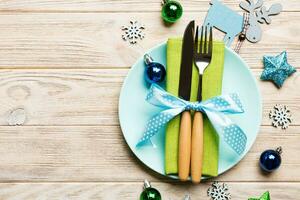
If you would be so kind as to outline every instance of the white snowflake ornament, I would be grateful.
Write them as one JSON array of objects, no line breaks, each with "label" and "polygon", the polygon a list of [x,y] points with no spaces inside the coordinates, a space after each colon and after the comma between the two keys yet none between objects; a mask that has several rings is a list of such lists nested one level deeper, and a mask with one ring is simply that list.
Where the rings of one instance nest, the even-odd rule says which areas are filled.
[{"label": "white snowflake ornament", "polygon": [[122,29],[124,32],[124,34],[122,36],[123,40],[128,41],[132,44],[136,44],[139,38],[141,41],[145,36],[143,32],[142,31],[146,28],[142,25],[141,25],[136,21],[130,21],[130,25],[128,26],[123,26]]},{"label": "white snowflake ornament", "polygon": [[272,118],[272,125],[277,128],[279,126],[283,127],[281,128],[283,129],[287,129],[292,121],[292,119],[289,108],[285,105],[277,104],[274,107],[274,109],[270,111],[269,116],[271,120]]},{"label": "white snowflake ornament", "polygon": [[231,195],[228,190],[229,190],[227,185],[225,183],[221,184],[217,183],[219,182],[214,182],[211,187],[208,188],[207,195],[211,197],[212,200],[229,200],[231,199]]}]

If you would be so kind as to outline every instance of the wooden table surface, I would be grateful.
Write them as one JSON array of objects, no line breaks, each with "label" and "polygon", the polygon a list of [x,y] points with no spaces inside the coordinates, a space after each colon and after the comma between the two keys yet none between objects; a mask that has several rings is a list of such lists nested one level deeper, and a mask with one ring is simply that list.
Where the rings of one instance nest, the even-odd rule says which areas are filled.
[{"label": "wooden table surface", "polygon": [[[121,133],[118,118],[118,100],[121,86],[130,67],[144,51],[172,36],[182,35],[187,22],[195,18],[200,25],[203,20],[209,7],[209,0],[180,0],[184,7],[184,15],[180,21],[172,26],[166,27],[160,19],[161,0],[51,0],[10,0],[0,2],[0,155],[0,200],[38,199],[42,200],[117,199],[130,200],[137,199],[142,189],[143,179],[149,179],[155,187],[161,191],[164,199],[181,200],[186,193],[191,194],[193,200],[208,199],[206,192],[211,182],[195,185],[178,183],[159,176],[140,164],[127,147]],[[271,192],[272,200],[300,200],[300,190],[300,90],[300,76],[298,72],[287,80],[282,89],[278,90],[272,83],[259,81],[259,77],[262,71],[262,55],[276,55],[287,49],[290,64],[300,69],[300,0],[266,0],[267,5],[278,2],[283,4],[283,11],[280,15],[272,17],[273,23],[268,26],[264,24],[262,41],[257,44],[245,43],[240,54],[246,61],[257,78],[263,99],[263,118],[259,136],[247,156],[235,167],[227,173],[215,179],[229,185],[233,200],[245,200],[251,197],[257,197],[267,190]],[[258,164],[259,155],[263,150],[283,146],[283,163],[279,170],[269,175],[261,174]],[[292,111],[293,123],[286,131],[272,127],[268,115],[273,106],[278,103],[288,105]],[[137,20],[145,25],[146,38],[135,45],[130,45],[122,40],[121,25],[127,25],[130,20]],[[236,0],[224,0],[225,4],[240,12]]]}]

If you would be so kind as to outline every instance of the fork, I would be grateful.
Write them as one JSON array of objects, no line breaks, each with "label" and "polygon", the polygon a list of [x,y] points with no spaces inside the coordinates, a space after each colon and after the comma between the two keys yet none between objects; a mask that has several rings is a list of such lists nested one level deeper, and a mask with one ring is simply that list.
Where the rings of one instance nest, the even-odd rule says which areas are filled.
[{"label": "fork", "polygon": [[[201,180],[202,172],[203,150],[203,116],[201,112],[197,111],[194,114],[193,124],[192,131],[192,136],[191,159],[191,175],[193,183],[199,183]],[[201,31],[200,48],[198,42],[198,37],[199,27],[197,26],[195,38],[194,49],[194,62],[198,69],[199,77],[197,101],[202,101],[202,77],[205,70],[211,61],[212,56],[213,42],[212,29],[210,26],[209,35],[209,41],[207,41],[208,28],[206,26],[204,35],[205,38],[203,42],[203,36],[204,26],[201,27]]]}]

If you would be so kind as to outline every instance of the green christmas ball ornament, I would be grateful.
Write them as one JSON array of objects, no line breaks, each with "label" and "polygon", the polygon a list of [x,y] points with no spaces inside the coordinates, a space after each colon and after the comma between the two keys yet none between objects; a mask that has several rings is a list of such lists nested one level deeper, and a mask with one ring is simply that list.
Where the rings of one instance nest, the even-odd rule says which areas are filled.
[{"label": "green christmas ball ornament", "polygon": [[183,9],[180,3],[176,1],[172,0],[163,0],[163,5],[161,15],[162,13],[162,17],[164,20],[165,21],[169,23],[173,23],[180,19],[183,13]]},{"label": "green christmas ball ornament", "polygon": [[140,200],[161,200],[161,195],[157,189],[151,187],[150,183],[148,182],[150,181],[145,180],[144,183],[144,189],[140,196]]}]

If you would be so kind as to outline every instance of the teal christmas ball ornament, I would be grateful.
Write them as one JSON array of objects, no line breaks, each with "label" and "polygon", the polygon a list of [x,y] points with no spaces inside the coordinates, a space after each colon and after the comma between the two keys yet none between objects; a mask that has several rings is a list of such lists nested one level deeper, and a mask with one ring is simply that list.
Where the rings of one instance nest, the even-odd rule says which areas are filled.
[{"label": "teal christmas ball ornament", "polygon": [[140,196],[140,200],[161,200],[161,195],[157,189],[151,187],[150,183],[146,180],[144,182],[144,189]]},{"label": "teal christmas ball ornament", "polygon": [[163,0],[163,5],[161,13],[163,20],[169,23],[173,23],[180,19],[183,13],[183,9],[180,3],[176,1],[172,0]]}]

